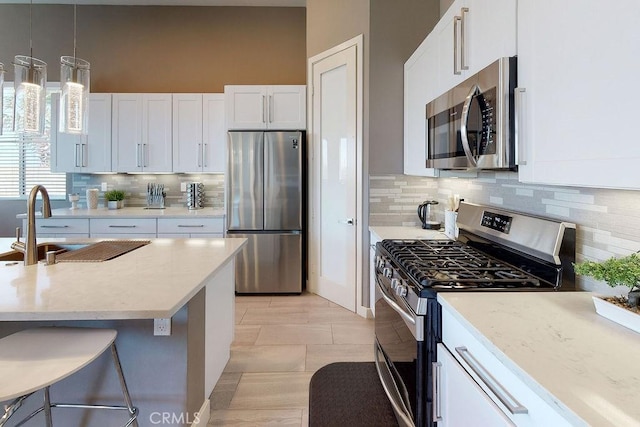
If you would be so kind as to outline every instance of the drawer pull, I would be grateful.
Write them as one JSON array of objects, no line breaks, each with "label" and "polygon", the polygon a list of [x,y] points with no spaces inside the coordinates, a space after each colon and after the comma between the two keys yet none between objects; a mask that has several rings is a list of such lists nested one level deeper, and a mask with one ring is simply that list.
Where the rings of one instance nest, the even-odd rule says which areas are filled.
[{"label": "drawer pull", "polygon": [[39,227],[44,228],[69,228],[69,226],[67,225],[42,225]]},{"label": "drawer pull", "polygon": [[528,414],[528,409],[520,404],[477,360],[468,350],[465,346],[455,347],[456,351],[460,356],[476,374],[487,386],[512,414]]},{"label": "drawer pull", "polygon": [[136,228],[136,225],[109,225],[109,228]]},{"label": "drawer pull", "polygon": [[203,228],[204,226],[203,224],[197,225],[184,225],[180,224],[176,226],[180,228]]}]

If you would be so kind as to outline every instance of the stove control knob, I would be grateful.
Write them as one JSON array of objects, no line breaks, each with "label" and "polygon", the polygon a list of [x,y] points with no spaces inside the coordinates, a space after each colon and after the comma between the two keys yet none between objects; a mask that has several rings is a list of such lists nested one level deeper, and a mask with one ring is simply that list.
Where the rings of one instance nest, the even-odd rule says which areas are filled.
[{"label": "stove control knob", "polygon": [[400,283],[399,279],[395,278],[394,278],[392,279],[391,280],[391,288],[395,290],[399,285],[400,287]]},{"label": "stove control knob", "polygon": [[386,266],[383,270],[383,276],[390,278],[391,278],[392,274],[391,269],[387,267]]},{"label": "stove control knob", "polygon": [[382,268],[384,265],[384,261],[382,257],[383,256],[376,256],[375,264],[377,268]]},{"label": "stove control knob", "polygon": [[407,295],[407,287],[403,285],[398,285],[395,289],[396,294],[401,297],[406,297]]}]

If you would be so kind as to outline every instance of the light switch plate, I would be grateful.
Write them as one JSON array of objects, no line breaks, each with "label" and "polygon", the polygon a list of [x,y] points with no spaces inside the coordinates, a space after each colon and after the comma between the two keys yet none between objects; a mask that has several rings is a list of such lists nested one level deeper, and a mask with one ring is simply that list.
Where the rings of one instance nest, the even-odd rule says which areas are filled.
[{"label": "light switch plate", "polygon": [[106,182],[102,182],[101,185],[101,191],[106,191],[108,190],[108,186]]},{"label": "light switch plate", "polygon": [[185,182],[181,182],[180,185],[180,191],[182,192],[186,192],[187,190],[187,183]]}]

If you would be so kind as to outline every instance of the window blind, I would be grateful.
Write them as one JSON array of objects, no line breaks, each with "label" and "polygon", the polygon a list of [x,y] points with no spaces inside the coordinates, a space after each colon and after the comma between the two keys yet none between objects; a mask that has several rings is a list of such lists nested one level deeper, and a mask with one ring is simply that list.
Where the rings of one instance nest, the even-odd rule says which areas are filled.
[{"label": "window blind", "polygon": [[9,83],[5,88],[3,95],[3,109],[2,113],[3,133],[0,139],[0,197],[11,198],[22,197],[28,194],[34,185],[40,184],[46,187],[50,196],[66,196],[66,173],[50,173],[50,147],[49,136],[51,129],[51,98],[50,94],[56,89],[47,92],[46,125],[44,138],[38,139],[21,141],[12,131],[13,123],[13,86]]}]

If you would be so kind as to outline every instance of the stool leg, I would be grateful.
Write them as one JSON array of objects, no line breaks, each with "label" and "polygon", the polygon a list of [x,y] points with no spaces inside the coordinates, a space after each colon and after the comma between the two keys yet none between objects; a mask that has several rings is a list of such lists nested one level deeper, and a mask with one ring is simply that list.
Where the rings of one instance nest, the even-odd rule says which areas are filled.
[{"label": "stool leg", "polygon": [[23,403],[27,398],[34,393],[30,393],[19,397],[9,404],[5,406],[5,411],[2,417],[0,417],[0,427],[5,426],[11,416],[21,407]]},{"label": "stool leg", "polygon": [[45,422],[47,427],[52,427],[52,423],[51,404],[50,397],[49,388],[48,386],[44,388],[44,407]]},{"label": "stool leg", "polygon": [[130,425],[134,427],[139,427],[136,419],[137,415],[138,409],[133,406],[128,390],[122,369],[120,361],[116,347],[114,341],[111,345],[111,350],[115,368],[117,372],[120,382],[126,405],[130,414],[132,417],[129,423],[125,427]]}]

